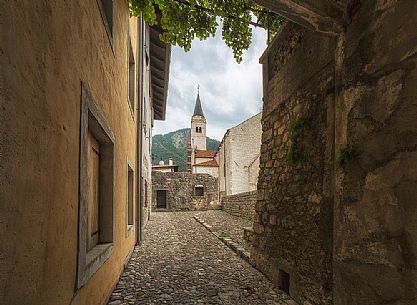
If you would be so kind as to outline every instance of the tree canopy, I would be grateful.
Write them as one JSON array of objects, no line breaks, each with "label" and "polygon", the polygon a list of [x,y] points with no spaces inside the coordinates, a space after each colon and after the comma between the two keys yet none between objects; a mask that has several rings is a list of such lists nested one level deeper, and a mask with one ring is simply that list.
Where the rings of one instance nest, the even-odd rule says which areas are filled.
[{"label": "tree canopy", "polygon": [[159,24],[163,32],[160,37],[162,41],[182,47],[186,51],[190,50],[193,41],[196,37],[203,41],[209,37],[214,37],[220,20],[222,27],[222,38],[228,47],[232,48],[236,62],[240,63],[242,60],[243,51],[249,49],[252,39],[252,30],[251,26],[259,26],[268,29],[272,35],[278,30],[283,21],[282,17],[270,12],[249,0],[128,0],[131,13],[134,17],[142,13],[145,20],[148,24],[153,25]]}]

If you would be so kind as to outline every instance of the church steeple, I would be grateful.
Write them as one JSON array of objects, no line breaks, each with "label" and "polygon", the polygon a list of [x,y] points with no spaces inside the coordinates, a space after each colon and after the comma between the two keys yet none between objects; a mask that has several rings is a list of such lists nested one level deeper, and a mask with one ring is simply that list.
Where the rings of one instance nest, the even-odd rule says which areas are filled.
[{"label": "church steeple", "polygon": [[206,119],[203,112],[200,98],[199,93],[200,85],[198,85],[198,92],[197,96],[193,115],[191,118],[191,122],[190,137],[188,149],[188,171],[193,173],[193,166],[195,163],[195,152],[198,150],[206,150]]},{"label": "church steeple", "polygon": [[194,112],[193,116],[198,115],[202,116],[203,118],[204,116],[204,114],[202,109],[201,102],[199,94],[199,86],[198,88],[198,92],[195,105]]}]

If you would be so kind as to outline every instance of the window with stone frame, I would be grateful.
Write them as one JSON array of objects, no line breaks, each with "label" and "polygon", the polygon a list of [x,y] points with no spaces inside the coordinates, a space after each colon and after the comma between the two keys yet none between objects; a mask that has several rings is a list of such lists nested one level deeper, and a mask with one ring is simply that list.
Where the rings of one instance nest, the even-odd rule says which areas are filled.
[{"label": "window with stone frame", "polygon": [[113,22],[114,8],[113,1],[115,0],[96,0],[99,7],[102,19],[108,36],[111,44],[113,48]]},{"label": "window with stone frame", "polygon": [[127,168],[127,195],[126,202],[127,223],[126,225],[128,235],[133,228],[134,222],[134,171],[132,166],[131,166],[128,161]]},{"label": "window with stone frame", "polygon": [[132,113],[134,113],[134,103],[135,89],[136,69],[135,60],[132,47],[130,36],[129,35],[128,44],[128,95],[129,105]]},{"label": "window with stone frame", "polygon": [[194,195],[197,196],[204,196],[204,186],[200,185],[196,185],[198,186],[195,186]]},{"label": "window with stone frame", "polygon": [[81,288],[105,261],[109,258],[113,251],[114,209],[114,136],[107,123],[102,113],[93,101],[92,96],[82,83],[81,98],[80,155],[80,167],[78,237],[78,257],[77,288]]}]

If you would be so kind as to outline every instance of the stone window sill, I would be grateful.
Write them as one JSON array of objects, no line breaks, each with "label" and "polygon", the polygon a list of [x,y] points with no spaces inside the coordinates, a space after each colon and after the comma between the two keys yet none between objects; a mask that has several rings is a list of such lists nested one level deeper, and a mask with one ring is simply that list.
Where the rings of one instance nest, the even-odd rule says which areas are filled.
[{"label": "stone window sill", "polygon": [[87,253],[86,258],[86,263],[84,275],[84,283],[97,271],[112,254],[114,249],[114,247],[113,243],[106,243],[102,244],[99,244]]},{"label": "stone window sill", "polygon": [[127,225],[126,232],[126,237],[129,237],[132,233],[134,230],[134,225]]}]

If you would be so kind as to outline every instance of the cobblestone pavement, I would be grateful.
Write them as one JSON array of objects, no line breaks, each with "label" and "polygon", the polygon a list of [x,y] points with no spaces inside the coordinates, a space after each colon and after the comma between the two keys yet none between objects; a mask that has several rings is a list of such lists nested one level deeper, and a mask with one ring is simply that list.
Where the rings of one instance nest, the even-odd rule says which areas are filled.
[{"label": "cobblestone pavement", "polygon": [[252,221],[237,217],[220,210],[210,210],[196,213],[197,216],[206,223],[212,226],[212,231],[231,238],[235,242],[247,250],[250,248],[250,244],[244,240],[244,227],[252,227],[253,222]]},{"label": "cobblestone pavement", "polygon": [[161,212],[153,213],[145,231],[145,239],[141,246],[136,247],[130,261],[110,299],[108,305],[133,304],[264,304],[293,305],[296,304],[279,290],[275,289],[265,276],[237,256],[211,233],[193,219],[195,212]]}]

